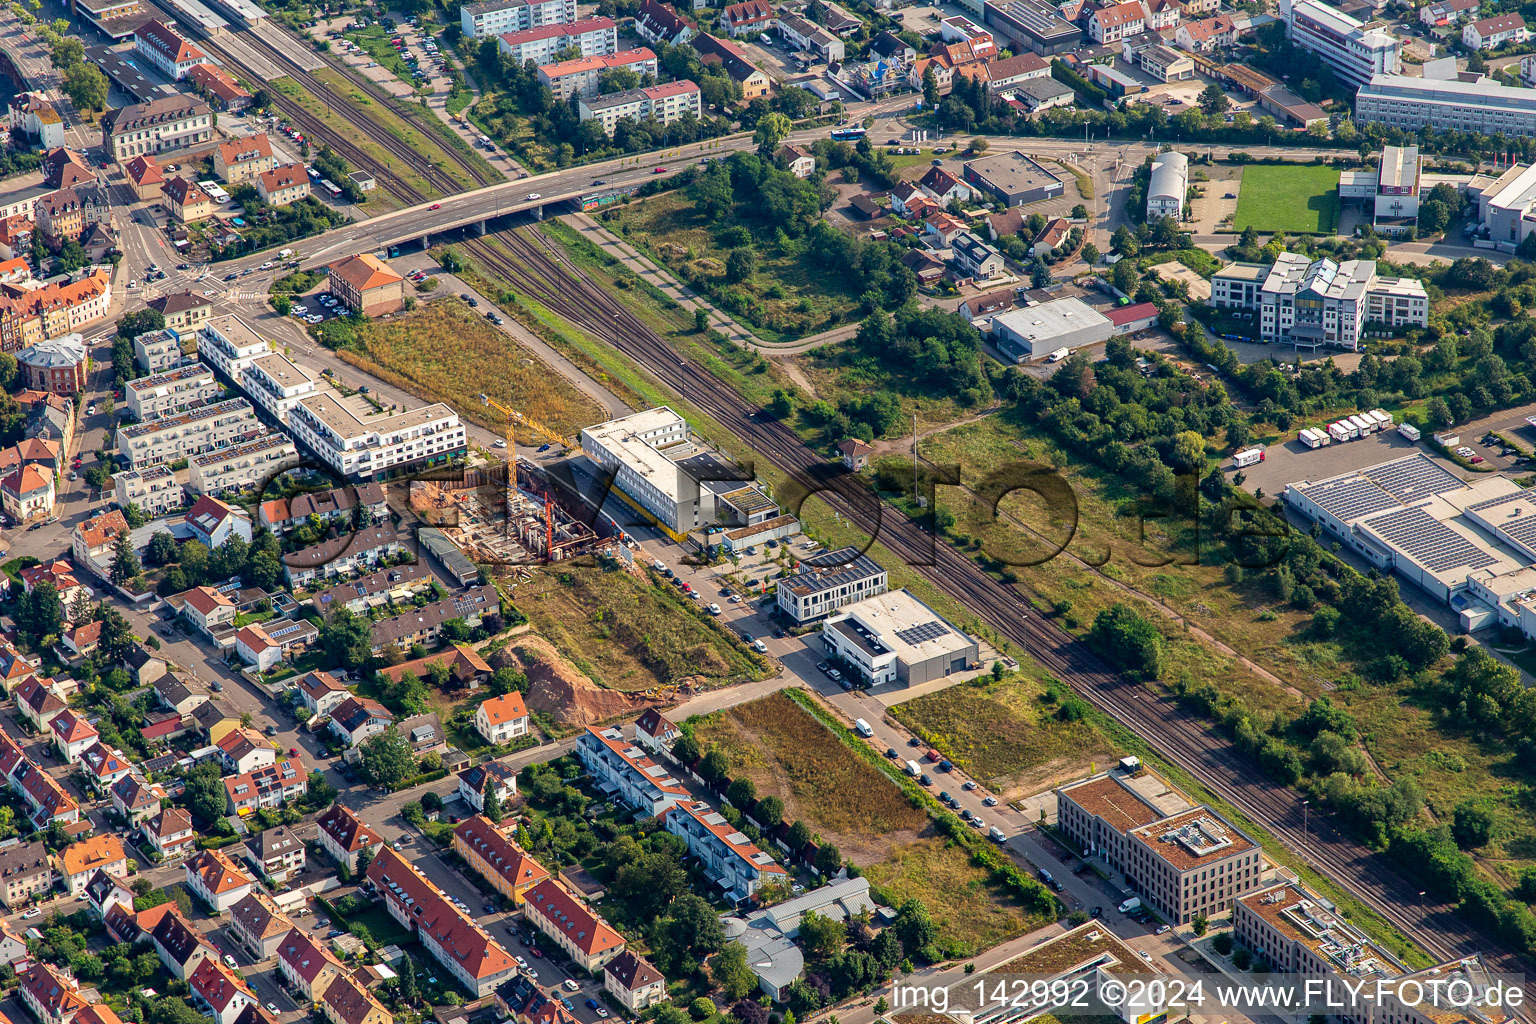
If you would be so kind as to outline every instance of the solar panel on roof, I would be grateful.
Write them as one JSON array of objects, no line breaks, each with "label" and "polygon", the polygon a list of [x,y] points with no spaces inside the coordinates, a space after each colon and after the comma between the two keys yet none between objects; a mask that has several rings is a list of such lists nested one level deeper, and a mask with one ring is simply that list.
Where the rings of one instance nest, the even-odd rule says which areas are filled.
[{"label": "solar panel on roof", "polygon": [[1386,510],[1398,505],[1399,501],[1376,484],[1360,476],[1351,476],[1303,488],[1302,493],[1326,511],[1344,521]]},{"label": "solar panel on roof", "polygon": [[950,630],[938,621],[931,621],[896,631],[895,635],[907,645],[912,646],[949,634]]},{"label": "solar panel on roof", "polygon": [[1458,489],[1468,485],[1434,461],[1422,455],[1397,460],[1362,470],[1361,475],[1377,484],[1394,496],[1404,501]]},{"label": "solar panel on roof", "polygon": [[1405,508],[1367,521],[1366,525],[1393,546],[1407,554],[1434,573],[1454,568],[1478,569],[1498,562],[1498,557],[1450,528],[1420,508]]}]

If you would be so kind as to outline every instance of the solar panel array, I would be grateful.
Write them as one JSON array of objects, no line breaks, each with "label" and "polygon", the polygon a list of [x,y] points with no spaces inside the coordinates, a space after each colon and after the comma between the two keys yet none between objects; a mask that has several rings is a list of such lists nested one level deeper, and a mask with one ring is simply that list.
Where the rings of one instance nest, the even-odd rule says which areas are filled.
[{"label": "solar panel array", "polygon": [[1362,470],[1361,475],[1372,481],[1404,503],[1433,494],[1438,494],[1468,486],[1462,480],[1425,456],[1419,454],[1408,458],[1400,459]]},{"label": "solar panel array", "polygon": [[1380,487],[1361,476],[1352,476],[1320,483],[1303,489],[1305,495],[1326,511],[1344,521],[1386,510],[1398,505],[1399,501]]},{"label": "solar panel array", "polygon": [[1498,562],[1499,558],[1448,527],[1421,508],[1404,508],[1367,521],[1366,525],[1392,546],[1405,553],[1432,572],[1440,572],[1454,568],[1478,569]]},{"label": "solar panel array", "polygon": [[939,621],[931,621],[896,631],[895,635],[907,645],[912,646],[950,634],[950,630]]}]

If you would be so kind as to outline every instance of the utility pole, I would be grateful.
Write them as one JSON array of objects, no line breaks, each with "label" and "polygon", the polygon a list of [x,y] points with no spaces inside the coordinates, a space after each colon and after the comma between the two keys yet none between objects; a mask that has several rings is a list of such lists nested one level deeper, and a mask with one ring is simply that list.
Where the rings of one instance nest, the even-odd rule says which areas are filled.
[{"label": "utility pole", "polygon": [[914,504],[916,505],[919,499],[918,494],[918,460],[917,453],[918,449],[917,420],[915,411],[912,418],[913,422],[912,451],[912,461],[914,496]]}]

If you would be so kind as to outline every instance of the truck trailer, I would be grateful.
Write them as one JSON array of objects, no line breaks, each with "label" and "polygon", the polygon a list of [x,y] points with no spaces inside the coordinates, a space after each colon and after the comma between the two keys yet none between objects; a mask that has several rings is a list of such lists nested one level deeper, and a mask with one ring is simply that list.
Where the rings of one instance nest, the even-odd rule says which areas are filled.
[{"label": "truck trailer", "polygon": [[1265,461],[1265,451],[1261,448],[1251,448],[1235,453],[1234,458],[1234,465],[1238,468],[1244,468]]},{"label": "truck trailer", "polygon": [[1398,425],[1397,430],[1401,436],[1411,441],[1418,441],[1422,435],[1419,428],[1409,423],[1405,422]]}]

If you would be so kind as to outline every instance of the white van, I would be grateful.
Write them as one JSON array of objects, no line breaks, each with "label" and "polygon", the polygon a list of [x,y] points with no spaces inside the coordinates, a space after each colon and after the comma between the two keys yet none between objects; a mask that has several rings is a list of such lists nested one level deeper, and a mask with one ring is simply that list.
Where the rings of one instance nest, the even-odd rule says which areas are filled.
[{"label": "white van", "polygon": [[1133,912],[1141,908],[1141,900],[1137,897],[1133,897],[1120,904],[1118,909],[1120,913],[1125,914]]},{"label": "white van", "polygon": [[989,830],[989,837],[996,842],[1001,843],[1005,841],[1006,837],[1002,830],[993,825]]},{"label": "white van", "polygon": [[873,736],[873,730],[867,721],[862,718],[858,718],[855,722],[856,731],[862,736],[867,738]]}]

